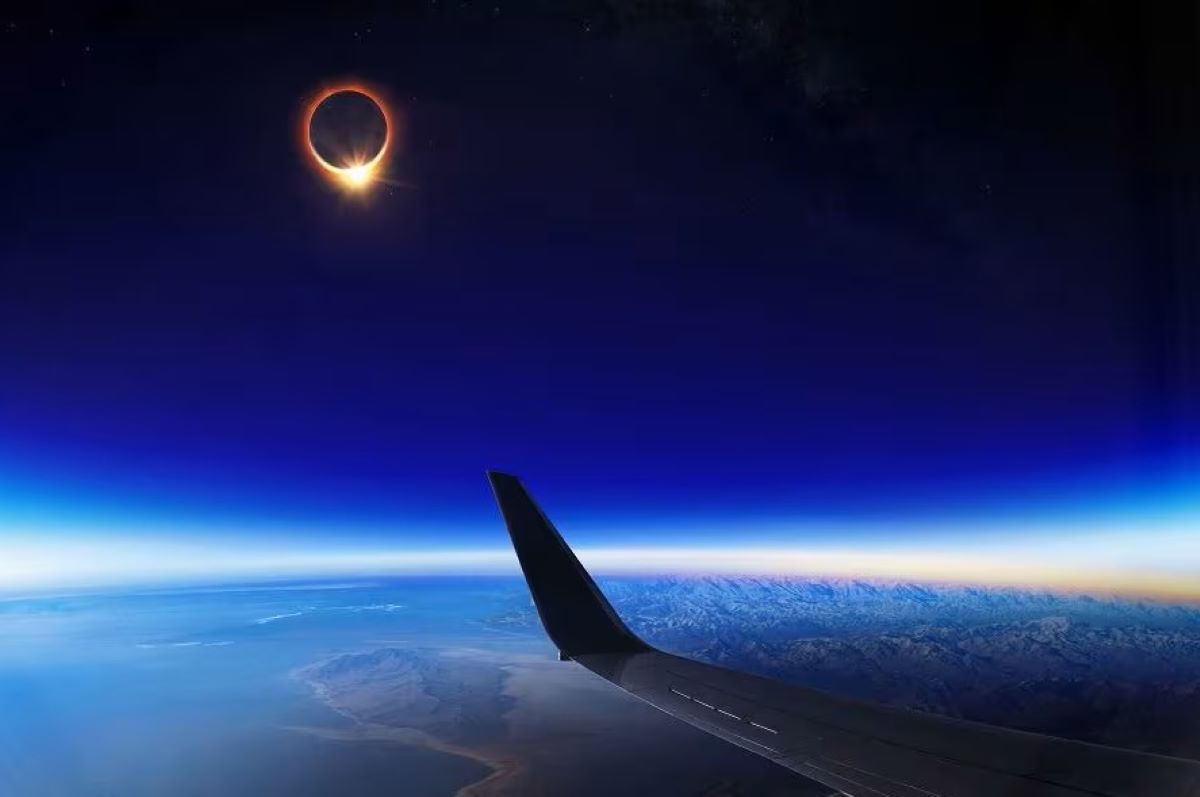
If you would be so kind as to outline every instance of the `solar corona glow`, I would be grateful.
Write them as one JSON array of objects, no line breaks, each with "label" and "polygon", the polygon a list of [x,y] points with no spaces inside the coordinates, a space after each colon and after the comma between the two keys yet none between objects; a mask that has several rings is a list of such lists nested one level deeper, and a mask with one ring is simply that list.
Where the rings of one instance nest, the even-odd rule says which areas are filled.
[{"label": "solar corona glow", "polygon": [[306,106],[301,125],[302,147],[317,170],[339,188],[355,192],[364,190],[379,179],[392,149],[394,125],[386,104],[378,92],[358,83],[337,85],[320,91]]}]

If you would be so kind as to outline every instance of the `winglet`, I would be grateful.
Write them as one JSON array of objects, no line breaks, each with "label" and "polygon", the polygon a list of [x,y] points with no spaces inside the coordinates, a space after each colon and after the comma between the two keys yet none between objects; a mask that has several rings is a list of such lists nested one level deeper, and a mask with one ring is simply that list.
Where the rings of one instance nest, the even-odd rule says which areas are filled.
[{"label": "winglet", "polygon": [[561,658],[600,653],[630,653],[650,650],[649,646],[632,633],[619,618],[587,572],[517,478],[490,470],[487,474],[542,623],[549,637],[559,649]]}]

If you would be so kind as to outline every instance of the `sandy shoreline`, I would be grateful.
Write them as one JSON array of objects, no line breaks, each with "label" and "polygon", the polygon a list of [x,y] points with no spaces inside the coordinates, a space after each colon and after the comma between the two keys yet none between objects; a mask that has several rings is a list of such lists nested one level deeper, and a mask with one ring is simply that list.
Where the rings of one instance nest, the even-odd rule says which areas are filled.
[{"label": "sandy shoreline", "polygon": [[522,770],[515,756],[454,744],[418,728],[393,726],[363,721],[351,711],[337,704],[324,685],[305,677],[302,669],[294,672],[292,676],[308,685],[315,699],[355,724],[352,728],[341,729],[316,726],[281,726],[285,730],[337,741],[379,741],[390,742],[466,758],[487,767],[490,771],[484,778],[464,786],[455,792],[454,797],[503,797]]}]

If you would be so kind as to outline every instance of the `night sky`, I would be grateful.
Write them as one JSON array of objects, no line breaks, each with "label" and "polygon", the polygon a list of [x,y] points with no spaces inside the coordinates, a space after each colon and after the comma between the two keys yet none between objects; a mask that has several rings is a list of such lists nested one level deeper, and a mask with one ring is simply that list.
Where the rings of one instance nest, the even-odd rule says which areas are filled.
[{"label": "night sky", "polygon": [[[135,2],[81,8],[53,3],[0,18],[3,173],[0,212],[0,525],[41,536],[183,526],[220,536],[277,527],[330,540],[376,536],[422,547],[502,544],[483,469],[520,473],[561,523],[600,528],[588,541],[626,540],[621,529],[673,528],[678,541],[698,518],[745,525],[791,518],[987,517],[1013,512],[1123,511],[1191,495],[1198,443],[1195,245],[1198,74],[1185,11],[1120,9],[1092,3],[626,2],[434,2],[393,9],[369,2],[248,12],[243,5]],[[403,133],[385,184],[350,198],[318,178],[295,143],[304,98],[342,76],[384,89]]]}]

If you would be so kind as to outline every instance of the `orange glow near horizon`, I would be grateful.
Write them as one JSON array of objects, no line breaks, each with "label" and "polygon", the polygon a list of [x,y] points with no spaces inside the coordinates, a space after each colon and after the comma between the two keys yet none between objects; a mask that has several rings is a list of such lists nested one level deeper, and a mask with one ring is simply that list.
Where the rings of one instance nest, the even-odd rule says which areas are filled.
[{"label": "orange glow near horizon", "polygon": [[[302,148],[321,173],[340,187],[354,191],[361,191],[377,180],[393,148],[395,126],[392,115],[380,92],[360,82],[345,82],[326,87],[315,94],[304,107],[299,132]],[[379,108],[385,123],[385,137],[382,145],[377,153],[353,153],[348,162],[341,164],[330,163],[319,154],[312,142],[311,125],[317,109],[330,97],[342,93],[355,93],[366,97]]]}]

